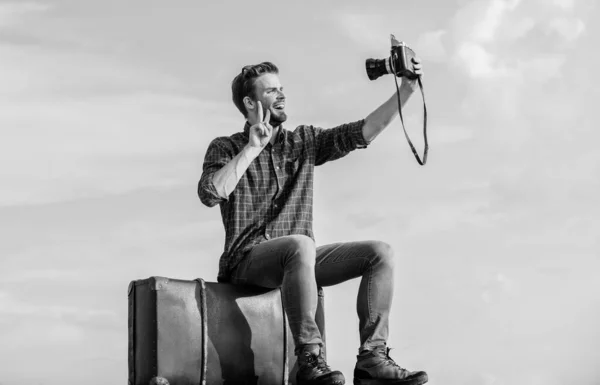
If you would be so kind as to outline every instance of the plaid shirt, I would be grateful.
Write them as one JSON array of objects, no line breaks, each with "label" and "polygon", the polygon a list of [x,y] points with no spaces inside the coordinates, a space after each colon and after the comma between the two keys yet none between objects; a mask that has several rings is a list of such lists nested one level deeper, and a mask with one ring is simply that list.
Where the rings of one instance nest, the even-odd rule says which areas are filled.
[{"label": "plaid shirt", "polygon": [[214,173],[225,165],[245,147],[249,140],[249,122],[245,125],[244,130],[227,137],[218,137],[211,142],[206,153],[203,166],[203,172],[198,185],[198,194],[202,203],[209,207],[219,204],[225,231],[225,244],[224,251],[220,258],[218,278],[218,282],[227,282],[232,270],[244,257],[253,246],[270,239],[293,234],[307,235],[314,240],[312,227],[313,213],[313,189],[314,167],[345,156],[354,149],[367,147],[369,143],[363,138],[362,131],[364,119],[356,122],[342,125],[331,129],[326,129],[310,126],[299,126],[292,132],[281,128],[274,144],[269,143],[251,163],[228,198],[223,198],[218,194],[212,181]]}]

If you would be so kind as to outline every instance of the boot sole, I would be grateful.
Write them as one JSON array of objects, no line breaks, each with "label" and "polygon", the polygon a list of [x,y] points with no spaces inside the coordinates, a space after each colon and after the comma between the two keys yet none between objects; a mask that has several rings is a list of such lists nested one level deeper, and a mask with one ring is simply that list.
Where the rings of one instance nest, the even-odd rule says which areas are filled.
[{"label": "boot sole", "polygon": [[345,385],[345,379],[342,373],[338,372],[334,372],[324,378],[315,379],[311,380],[303,380],[297,379],[297,385]]},{"label": "boot sole", "polygon": [[297,382],[297,385],[345,385],[345,380],[325,380],[321,382],[307,381]]},{"label": "boot sole", "polygon": [[424,384],[428,382],[428,375],[424,373],[409,379],[362,379],[354,378],[353,383],[355,385],[420,385]]}]

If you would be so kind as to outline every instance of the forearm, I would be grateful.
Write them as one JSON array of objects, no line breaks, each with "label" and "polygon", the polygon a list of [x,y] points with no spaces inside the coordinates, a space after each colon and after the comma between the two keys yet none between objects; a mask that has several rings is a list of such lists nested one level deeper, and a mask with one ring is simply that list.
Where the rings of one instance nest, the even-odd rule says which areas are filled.
[{"label": "forearm", "polygon": [[[398,106],[397,95],[395,92],[390,98],[370,114],[366,117],[363,129],[363,135],[366,141],[370,142],[376,138],[394,119],[398,113]],[[414,91],[409,87],[404,87],[400,86],[400,98],[402,109]],[[402,81],[405,82],[404,78]]]},{"label": "forearm", "polygon": [[246,171],[253,160],[257,157],[261,150],[261,149],[247,145],[235,157],[219,170],[214,173],[212,180],[216,190],[221,197],[226,198],[233,192],[242,176]]}]

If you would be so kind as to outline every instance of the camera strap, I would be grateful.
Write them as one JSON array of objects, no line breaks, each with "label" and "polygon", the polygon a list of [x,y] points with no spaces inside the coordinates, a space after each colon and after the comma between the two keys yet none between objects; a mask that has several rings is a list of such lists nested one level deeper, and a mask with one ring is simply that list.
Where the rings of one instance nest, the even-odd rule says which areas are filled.
[{"label": "camera strap", "polygon": [[425,99],[422,82],[420,75],[417,79],[418,84],[421,92],[423,103],[423,126],[424,146],[423,159],[420,158],[414,146],[409,137],[405,127],[403,119],[401,102],[400,97],[400,92],[397,80],[397,76],[393,76],[395,81],[397,93],[398,107],[400,118],[404,132],[405,136],[416,159],[419,164],[423,166],[427,160],[428,149],[427,128],[427,112]]}]

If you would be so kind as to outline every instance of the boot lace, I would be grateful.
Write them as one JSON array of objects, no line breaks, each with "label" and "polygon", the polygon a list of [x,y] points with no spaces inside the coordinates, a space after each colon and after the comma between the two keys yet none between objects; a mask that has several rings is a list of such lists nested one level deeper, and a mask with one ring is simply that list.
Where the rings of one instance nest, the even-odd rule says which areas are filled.
[{"label": "boot lace", "polygon": [[389,354],[392,349],[393,348],[385,347],[385,349],[383,352],[385,355],[384,359],[385,361],[385,365],[392,366],[395,368],[396,368],[401,371],[407,371],[407,370],[399,365],[391,358]]},{"label": "boot lace", "polygon": [[331,371],[330,367],[327,364],[325,360],[322,355],[323,354],[314,355],[307,352],[305,355],[307,364],[316,369],[321,373],[327,373]]}]

